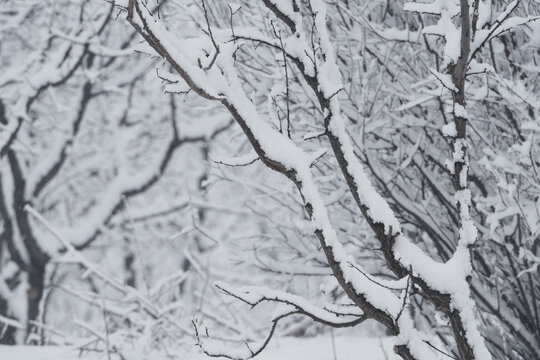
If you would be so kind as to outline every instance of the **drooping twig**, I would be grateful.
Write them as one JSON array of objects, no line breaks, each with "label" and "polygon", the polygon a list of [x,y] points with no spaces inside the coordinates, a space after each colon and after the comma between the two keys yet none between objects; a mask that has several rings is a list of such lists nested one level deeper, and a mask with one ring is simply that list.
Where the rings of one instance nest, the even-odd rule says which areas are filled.
[{"label": "drooping twig", "polygon": [[208,35],[210,36],[215,51],[212,59],[208,65],[204,67],[202,67],[202,63],[201,62],[199,58],[199,67],[204,68],[202,69],[207,70],[211,69],[215,62],[220,51],[220,49],[214,37],[211,27],[205,2],[205,0],[201,0],[205,19],[207,26]]}]

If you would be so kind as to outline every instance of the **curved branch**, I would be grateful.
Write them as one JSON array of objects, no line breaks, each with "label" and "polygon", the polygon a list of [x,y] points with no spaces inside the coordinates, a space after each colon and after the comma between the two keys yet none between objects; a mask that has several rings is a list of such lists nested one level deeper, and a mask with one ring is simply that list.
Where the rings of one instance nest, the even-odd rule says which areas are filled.
[{"label": "curved branch", "polygon": [[253,308],[263,302],[273,302],[285,304],[294,307],[296,313],[306,316],[317,322],[328,326],[337,328],[348,327],[354,327],[369,318],[364,315],[349,315],[356,318],[352,320],[340,319],[340,316],[345,316],[316,306],[312,304],[307,300],[299,296],[280,291],[270,289],[263,287],[244,287],[236,289],[229,286],[223,283],[217,283],[214,285],[224,293],[241,301],[249,305]]}]

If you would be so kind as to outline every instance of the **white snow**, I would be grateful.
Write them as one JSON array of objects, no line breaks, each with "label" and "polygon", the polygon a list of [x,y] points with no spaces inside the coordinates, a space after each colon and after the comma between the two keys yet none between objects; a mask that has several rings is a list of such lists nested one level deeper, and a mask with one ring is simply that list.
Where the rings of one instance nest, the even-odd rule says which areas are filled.
[{"label": "white snow", "polygon": [[457,133],[456,127],[454,122],[450,122],[450,123],[444,125],[442,128],[443,135],[449,137],[454,137],[458,134]]},{"label": "white snow", "polygon": [[[341,336],[332,337],[328,335],[309,338],[298,338],[288,337],[272,339],[267,349],[254,360],[291,360],[295,359],[324,360],[356,360],[360,359],[373,360],[399,360],[400,358],[393,353],[393,339],[386,337],[377,338],[363,337]],[[42,347],[24,346],[0,346],[0,359],[7,360],[102,360],[104,353],[81,352],[76,347],[62,346],[46,346]],[[177,359],[188,360],[207,360],[212,358],[200,353],[193,345],[193,348],[180,351],[175,354]],[[150,354],[136,353],[132,350],[126,350],[125,354],[128,359],[174,360],[175,358],[162,354]],[[119,360],[117,356],[111,353],[111,360]]]},{"label": "white snow", "polygon": [[456,103],[454,105],[454,113],[456,117],[464,118],[467,119],[468,117],[467,111],[463,105]]}]

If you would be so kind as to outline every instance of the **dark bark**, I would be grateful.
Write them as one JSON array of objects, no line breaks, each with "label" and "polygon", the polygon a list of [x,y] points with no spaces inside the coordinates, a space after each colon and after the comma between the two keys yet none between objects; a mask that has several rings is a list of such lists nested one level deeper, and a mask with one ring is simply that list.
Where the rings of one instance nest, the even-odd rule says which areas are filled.
[{"label": "dark bark", "polygon": [[32,324],[33,321],[38,321],[40,314],[40,304],[44,294],[45,276],[45,265],[34,265],[28,273],[28,281],[29,287],[27,291],[28,317],[28,321],[26,325],[27,331],[27,335],[29,335],[37,330]]}]

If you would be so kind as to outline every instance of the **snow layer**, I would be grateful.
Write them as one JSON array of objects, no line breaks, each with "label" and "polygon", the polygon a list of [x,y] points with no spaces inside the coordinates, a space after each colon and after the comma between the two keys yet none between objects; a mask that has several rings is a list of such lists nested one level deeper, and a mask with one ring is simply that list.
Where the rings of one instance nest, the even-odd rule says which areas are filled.
[{"label": "snow layer", "polygon": [[[260,360],[304,359],[317,360],[330,360],[336,358],[343,360],[356,360],[360,359],[373,360],[398,360],[392,349],[392,338],[377,338],[335,337],[333,346],[331,336],[320,336],[312,338],[277,338],[273,339],[266,350],[255,359]],[[0,358],[8,360],[92,360],[103,359],[104,354],[96,353],[84,353],[80,355],[79,350],[64,346],[49,346],[43,347],[21,346],[0,346]],[[200,353],[194,348],[177,354],[179,359],[188,360],[205,360],[210,358]],[[141,360],[145,359],[162,360],[172,358],[157,354],[132,354],[134,359]],[[117,360],[118,358],[111,354],[111,359]],[[335,348],[335,357],[333,348]]]}]

